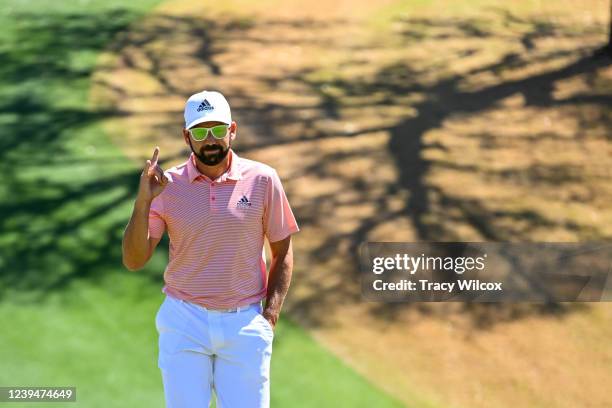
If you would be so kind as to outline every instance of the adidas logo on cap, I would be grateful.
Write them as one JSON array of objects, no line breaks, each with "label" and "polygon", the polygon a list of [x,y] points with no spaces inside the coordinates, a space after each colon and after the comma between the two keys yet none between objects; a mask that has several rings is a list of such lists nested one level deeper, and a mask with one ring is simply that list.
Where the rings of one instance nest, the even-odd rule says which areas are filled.
[{"label": "adidas logo on cap", "polygon": [[208,101],[206,98],[198,107],[197,110],[197,112],[201,112],[205,110],[213,110],[214,108]]}]

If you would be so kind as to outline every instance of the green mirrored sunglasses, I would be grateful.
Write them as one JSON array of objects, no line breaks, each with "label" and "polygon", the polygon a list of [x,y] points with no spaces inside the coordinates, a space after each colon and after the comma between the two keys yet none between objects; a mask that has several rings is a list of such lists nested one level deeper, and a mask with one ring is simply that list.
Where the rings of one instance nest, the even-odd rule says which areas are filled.
[{"label": "green mirrored sunglasses", "polygon": [[223,139],[227,134],[228,129],[229,125],[224,124],[222,125],[217,125],[209,128],[205,127],[192,128],[189,131],[194,140],[199,141],[206,139],[209,130],[211,132],[214,138],[219,139]]}]

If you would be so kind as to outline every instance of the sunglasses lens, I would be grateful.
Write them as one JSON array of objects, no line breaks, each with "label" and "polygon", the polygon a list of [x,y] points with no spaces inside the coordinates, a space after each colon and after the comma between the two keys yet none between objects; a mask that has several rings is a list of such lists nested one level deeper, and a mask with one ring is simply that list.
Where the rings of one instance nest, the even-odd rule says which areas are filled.
[{"label": "sunglasses lens", "polygon": [[220,139],[224,138],[227,133],[227,128],[229,128],[225,125],[220,125],[211,128],[212,133],[215,138]]},{"label": "sunglasses lens", "polygon": [[195,128],[190,130],[192,135],[195,140],[200,141],[205,139],[207,135],[208,129],[206,128]]},{"label": "sunglasses lens", "polygon": [[195,140],[200,141],[206,139],[209,129],[215,138],[220,139],[224,138],[226,136],[228,127],[227,125],[219,125],[209,128],[194,128],[190,130],[192,136]]}]

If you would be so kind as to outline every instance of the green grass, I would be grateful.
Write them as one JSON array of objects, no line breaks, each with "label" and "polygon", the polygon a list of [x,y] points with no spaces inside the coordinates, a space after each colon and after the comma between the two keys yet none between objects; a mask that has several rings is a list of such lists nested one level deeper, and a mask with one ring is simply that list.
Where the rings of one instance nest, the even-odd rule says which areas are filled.
[{"label": "green grass", "polygon": [[[153,0],[128,1],[4,1],[0,13],[0,172],[4,176],[0,188],[0,326],[0,385],[77,386],[77,403],[69,406],[96,407],[163,407],[163,390],[156,363],[157,337],[153,321],[161,300],[162,274],[167,254],[162,247],[144,270],[133,274],[121,266],[121,235],[130,213],[139,171],[111,144],[101,125],[118,112],[90,110],[87,100],[97,56],[122,32],[159,1]],[[272,405],[281,407],[400,406],[314,342],[300,327],[283,320],[277,332],[272,370]],[[60,405],[40,403],[38,407]]]}]

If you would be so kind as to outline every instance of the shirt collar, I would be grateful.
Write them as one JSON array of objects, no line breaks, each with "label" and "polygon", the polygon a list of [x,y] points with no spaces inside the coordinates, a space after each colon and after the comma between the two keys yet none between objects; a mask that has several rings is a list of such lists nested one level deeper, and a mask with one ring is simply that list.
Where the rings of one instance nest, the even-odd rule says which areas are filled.
[{"label": "shirt collar", "polygon": [[[230,165],[228,169],[220,176],[214,181],[219,182],[223,182],[228,179],[237,181],[241,179],[242,176],[239,163],[241,158],[231,149],[230,150],[228,160],[230,161]],[[187,171],[190,184],[191,183],[200,176],[207,180],[211,181],[209,177],[206,176],[199,171],[196,166],[196,158],[193,152],[192,151],[187,162]]]}]

